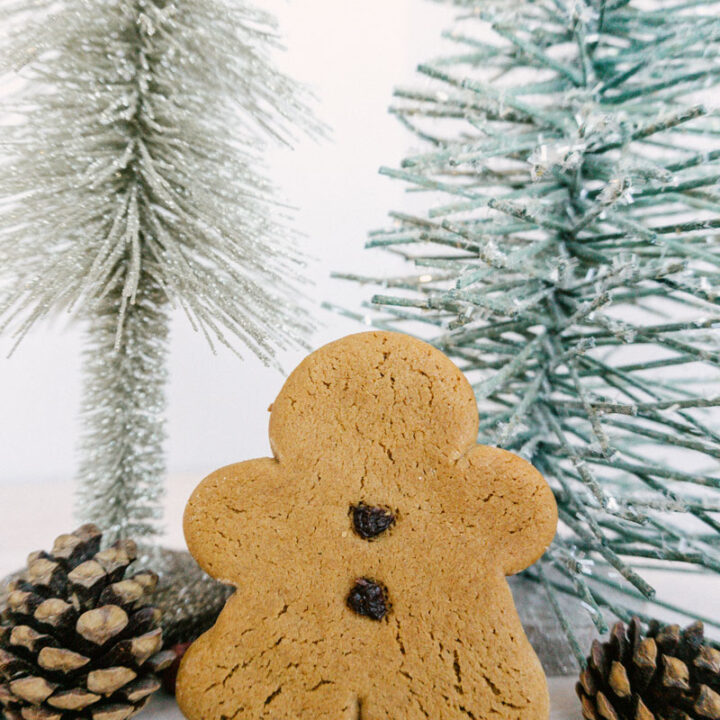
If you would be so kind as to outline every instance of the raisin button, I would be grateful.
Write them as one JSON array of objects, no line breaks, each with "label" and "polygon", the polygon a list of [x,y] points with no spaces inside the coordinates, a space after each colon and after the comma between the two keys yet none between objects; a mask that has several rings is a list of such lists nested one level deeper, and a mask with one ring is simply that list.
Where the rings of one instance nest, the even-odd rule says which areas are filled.
[{"label": "raisin button", "polygon": [[365,616],[377,621],[383,620],[388,611],[388,600],[387,589],[382,585],[368,578],[359,578],[356,581],[347,598],[347,606],[359,615]]},{"label": "raisin button", "polygon": [[386,531],[395,521],[395,516],[388,508],[369,506],[361,502],[357,505],[351,506],[351,511],[354,529],[359,536],[364,539],[371,540]]}]

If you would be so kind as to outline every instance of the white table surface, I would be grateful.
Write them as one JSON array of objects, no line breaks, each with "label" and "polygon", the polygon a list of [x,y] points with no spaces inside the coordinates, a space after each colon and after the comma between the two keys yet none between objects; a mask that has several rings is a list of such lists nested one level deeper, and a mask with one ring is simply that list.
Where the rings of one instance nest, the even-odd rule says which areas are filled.
[{"label": "white table surface", "polygon": [[[20,484],[0,484],[0,578],[19,568],[30,551],[51,547],[56,536],[75,527],[72,511],[74,502],[72,484],[68,482],[36,482]],[[168,547],[184,548],[181,527],[182,512],[188,497],[202,475],[187,475],[170,478],[166,501],[166,534],[162,543]],[[703,611],[715,618],[720,616],[720,595],[717,577],[693,579],[694,587],[688,585],[688,578],[684,577],[682,583],[678,583],[676,578],[663,576],[660,572],[652,579],[656,586],[662,585],[664,590],[674,590],[679,602],[690,593],[703,598]],[[575,677],[549,679],[551,699],[551,720],[576,720],[580,719],[579,705],[574,693]],[[181,720],[181,715],[172,697],[157,695],[142,717],[151,720]]]}]

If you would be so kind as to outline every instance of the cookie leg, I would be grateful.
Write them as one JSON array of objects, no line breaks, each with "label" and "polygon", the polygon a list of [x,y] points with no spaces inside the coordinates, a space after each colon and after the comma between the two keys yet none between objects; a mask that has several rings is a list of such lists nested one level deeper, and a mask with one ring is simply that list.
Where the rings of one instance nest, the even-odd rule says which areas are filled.
[{"label": "cookie leg", "polygon": [[292,603],[287,608],[280,597],[256,594],[246,590],[245,594],[233,596],[215,626],[190,647],[181,665],[177,688],[177,701],[185,716],[194,720],[226,720],[230,718],[256,720],[358,720],[358,695],[352,686],[352,674],[347,660],[321,627],[315,626],[310,630],[305,627],[296,606],[302,610],[302,604]]},{"label": "cookie leg", "polygon": [[511,592],[504,578],[488,578],[484,587],[479,589],[478,610],[482,609],[482,623],[475,622],[459,624],[454,638],[450,638],[455,656],[454,666],[463,697],[457,702],[470,709],[476,708],[482,711],[479,717],[491,716],[503,720],[549,720],[549,700],[546,679],[539,661],[526,637],[513,603]]}]

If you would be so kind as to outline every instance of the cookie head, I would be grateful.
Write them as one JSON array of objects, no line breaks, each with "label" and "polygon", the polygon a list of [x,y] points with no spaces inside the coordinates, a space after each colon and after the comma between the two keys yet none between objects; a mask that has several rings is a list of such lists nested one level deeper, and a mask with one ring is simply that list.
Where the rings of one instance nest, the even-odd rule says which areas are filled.
[{"label": "cookie head", "polygon": [[221,720],[225,717],[349,720],[497,718],[501,720],[547,720],[547,693],[543,673],[519,623],[505,577],[535,562],[552,539],[557,518],[553,496],[540,474],[527,462],[504,450],[474,444],[479,420],[471,388],[455,365],[434,347],[400,334],[373,332],[344,338],[311,354],[291,375],[271,409],[270,436],[274,456],[221,468],[203,481],[188,504],[184,528],[191,553],[208,573],[239,588],[212,629],[192,646],[183,663],[178,683],[178,702],[190,720]]},{"label": "cookie head", "polygon": [[393,333],[365,333],[327,345],[309,356],[290,376],[272,407],[270,435],[273,450],[279,461],[305,465],[317,463],[318,456],[354,455],[358,463],[370,461],[374,465],[400,465],[406,468],[416,466],[421,456],[434,462],[455,461],[476,439],[478,420],[475,400],[471,387],[456,366],[444,355],[427,344]]}]

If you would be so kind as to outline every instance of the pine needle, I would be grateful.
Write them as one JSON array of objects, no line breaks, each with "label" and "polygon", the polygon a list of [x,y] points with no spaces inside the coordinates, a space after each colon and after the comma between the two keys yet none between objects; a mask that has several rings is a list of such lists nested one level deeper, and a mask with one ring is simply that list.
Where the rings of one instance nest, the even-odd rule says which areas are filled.
[{"label": "pine needle", "polygon": [[[569,593],[583,603],[598,624],[598,608],[625,617],[639,611],[656,590],[643,578],[643,558],[715,572],[720,551],[720,491],[718,413],[720,354],[720,204],[717,193],[720,146],[716,110],[709,106],[719,93],[720,4],[711,2],[608,3],[585,0],[538,0],[516,3],[465,0],[455,3],[467,9],[445,36],[453,46],[446,54],[420,66],[422,90],[400,90],[393,111],[416,136],[417,148],[397,167],[380,171],[425,194],[425,211],[391,213],[393,226],[371,233],[368,247],[401,252],[417,269],[415,276],[360,278],[381,287],[364,321],[419,335],[455,358],[477,391],[481,420],[479,442],[522,453],[545,473],[556,494],[562,523],[552,551],[529,576],[541,580],[556,609],[555,592]],[[656,595],[657,611],[677,607]],[[603,588],[608,578],[616,577],[611,598]],[[566,622],[571,646],[578,651],[572,627]]]}]

